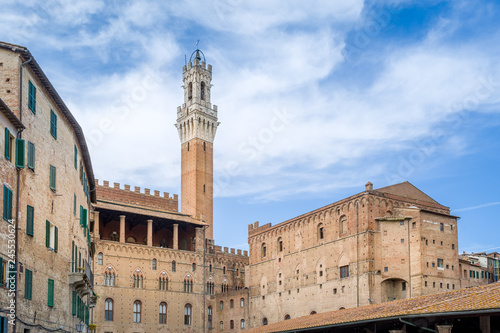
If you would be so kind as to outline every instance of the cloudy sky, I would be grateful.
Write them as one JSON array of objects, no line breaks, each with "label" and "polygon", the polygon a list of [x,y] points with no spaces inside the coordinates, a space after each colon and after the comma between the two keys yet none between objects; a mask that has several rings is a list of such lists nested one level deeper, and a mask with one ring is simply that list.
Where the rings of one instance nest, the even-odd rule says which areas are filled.
[{"label": "cloudy sky", "polygon": [[218,105],[220,124],[215,141],[215,239],[218,244],[246,249],[247,224],[257,221],[274,224],[362,191],[366,182],[371,180],[376,188],[408,180],[461,217],[459,224],[459,251],[500,250],[497,225],[500,221],[499,169],[500,157],[500,4],[496,1],[403,1],[315,1],[213,0],[207,1],[29,0],[23,1],[1,0],[0,40],[28,47],[83,127],[91,152],[96,178],[175,193],[180,193],[180,142],[175,128],[176,108],[183,102],[182,65],[196,47],[196,40],[213,68],[212,103]]}]

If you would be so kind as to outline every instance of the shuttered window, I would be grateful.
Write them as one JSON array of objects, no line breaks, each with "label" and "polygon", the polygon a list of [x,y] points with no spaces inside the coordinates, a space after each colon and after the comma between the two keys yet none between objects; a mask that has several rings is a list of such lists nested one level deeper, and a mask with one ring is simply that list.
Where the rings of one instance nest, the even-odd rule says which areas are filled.
[{"label": "shuttered window", "polygon": [[56,252],[58,252],[58,228],[50,223],[50,221],[46,220],[46,247],[51,248]]},{"label": "shuttered window", "polygon": [[16,167],[19,168],[24,168],[25,166],[25,141],[22,139],[18,139],[20,138],[16,139]]},{"label": "shuttered window", "polygon": [[31,236],[35,235],[34,234],[34,207],[33,207],[29,205],[27,207],[27,220],[26,233]]},{"label": "shuttered window", "polygon": [[4,283],[4,270],[5,270],[3,258],[1,256],[0,258],[0,287],[2,287]]},{"label": "shuttered window", "polygon": [[52,136],[56,139],[57,139],[57,115],[51,109],[50,118],[50,132]]},{"label": "shuttered window", "polygon": [[33,82],[29,81],[29,88],[28,105],[29,109],[33,111],[32,112],[36,114],[36,87],[31,83]]},{"label": "shuttered window", "polygon": [[12,219],[12,190],[10,189],[5,185],[4,184],[3,199],[3,219],[11,223]]},{"label": "shuttered window", "polygon": [[34,143],[28,141],[28,161],[27,165],[29,169],[34,170],[35,168],[35,147]]},{"label": "shuttered window", "polygon": [[54,305],[54,280],[52,279],[48,279],[48,301],[47,305],[50,307],[53,307]]},{"label": "shuttered window", "polygon": [[78,165],[77,161],[78,157],[78,150],[76,144],[74,147],[74,166],[76,170],[78,169]]},{"label": "shuttered window", "polygon": [[77,291],[72,291],[72,315],[76,315],[77,313]]},{"label": "shuttered window", "polygon": [[56,191],[56,167],[51,165],[50,166],[50,189],[54,191]]},{"label": "shuttered window", "polygon": [[32,298],[32,271],[28,269],[26,269],[25,272],[25,298],[31,300]]},{"label": "shuttered window", "polygon": [[10,130],[7,128],[5,128],[5,158],[8,160],[10,160],[11,156],[11,145]]}]

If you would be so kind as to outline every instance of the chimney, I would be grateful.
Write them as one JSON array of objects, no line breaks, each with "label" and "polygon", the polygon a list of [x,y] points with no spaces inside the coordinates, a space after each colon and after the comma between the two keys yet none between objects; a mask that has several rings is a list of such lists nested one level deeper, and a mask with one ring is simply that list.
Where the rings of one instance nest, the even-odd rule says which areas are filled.
[{"label": "chimney", "polygon": [[367,182],[365,185],[365,189],[366,191],[370,191],[373,190],[373,184],[371,182]]}]

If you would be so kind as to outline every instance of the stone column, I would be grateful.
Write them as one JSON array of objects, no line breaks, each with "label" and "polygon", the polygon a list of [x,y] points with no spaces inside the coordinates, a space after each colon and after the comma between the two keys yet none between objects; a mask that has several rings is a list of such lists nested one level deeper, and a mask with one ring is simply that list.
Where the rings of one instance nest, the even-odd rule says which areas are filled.
[{"label": "stone column", "polygon": [[451,333],[453,325],[436,325],[436,330],[437,328],[438,333]]},{"label": "stone column", "polygon": [[121,243],[125,243],[125,215],[120,215],[120,241]]},{"label": "stone column", "polygon": [[195,247],[195,251],[199,252],[203,252],[204,246],[203,227],[198,227],[194,230],[196,230],[196,234],[195,241],[196,239]]},{"label": "stone column", "polygon": [[100,239],[99,220],[99,211],[95,210],[94,213],[94,231],[93,229],[94,237],[96,237],[98,239]]},{"label": "stone column", "polygon": [[481,316],[480,319],[480,328],[482,333],[490,333],[491,331],[490,316]]},{"label": "stone column", "polygon": [[153,220],[149,219],[148,221],[147,219],[147,246],[152,246],[153,244],[153,240],[152,242],[153,237],[152,232],[153,234]]},{"label": "stone column", "polygon": [[178,224],[173,224],[173,249],[178,249]]}]

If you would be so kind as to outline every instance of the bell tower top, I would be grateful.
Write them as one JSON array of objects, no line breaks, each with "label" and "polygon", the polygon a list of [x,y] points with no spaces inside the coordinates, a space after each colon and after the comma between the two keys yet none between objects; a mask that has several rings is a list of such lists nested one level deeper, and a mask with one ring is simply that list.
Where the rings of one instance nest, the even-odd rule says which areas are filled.
[{"label": "bell tower top", "polygon": [[[191,55],[188,63],[183,66],[183,76],[184,104],[177,109],[177,126],[181,142],[184,143],[196,137],[212,143],[215,135],[218,124],[217,117],[217,106],[211,104],[211,94],[212,66],[206,64],[206,60],[202,51],[197,48]],[[195,120],[199,123],[195,124]]]}]

